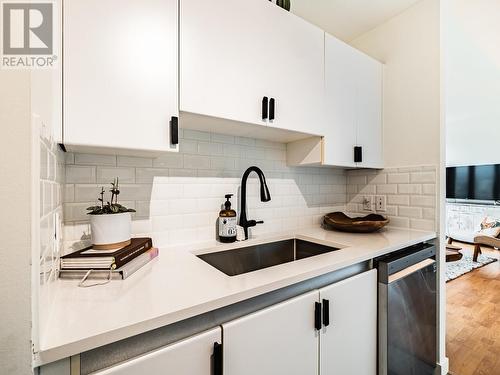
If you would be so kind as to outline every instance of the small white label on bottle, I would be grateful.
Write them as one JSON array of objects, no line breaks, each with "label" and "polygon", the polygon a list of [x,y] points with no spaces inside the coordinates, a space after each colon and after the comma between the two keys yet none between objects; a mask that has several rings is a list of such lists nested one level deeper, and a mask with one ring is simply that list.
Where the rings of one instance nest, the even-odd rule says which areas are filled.
[{"label": "small white label on bottle", "polygon": [[222,237],[235,237],[237,232],[236,230],[237,222],[237,218],[235,217],[219,217],[219,236]]}]

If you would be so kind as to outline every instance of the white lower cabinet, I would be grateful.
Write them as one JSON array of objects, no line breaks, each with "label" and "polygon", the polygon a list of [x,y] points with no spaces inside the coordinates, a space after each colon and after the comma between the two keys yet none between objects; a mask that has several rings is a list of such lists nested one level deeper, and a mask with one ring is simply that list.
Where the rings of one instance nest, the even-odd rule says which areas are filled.
[{"label": "white lower cabinet", "polygon": [[318,333],[314,328],[314,305],[318,302],[319,294],[317,290],[273,306],[223,325],[223,363],[224,375],[316,375],[318,371],[318,360],[319,350]]},{"label": "white lower cabinet", "polygon": [[325,326],[325,316],[323,316],[323,326],[320,337],[320,375],[376,375],[377,355],[377,270],[372,270],[321,289],[319,293],[324,313],[326,304],[328,304],[329,316],[329,323]]},{"label": "white lower cabinet", "polygon": [[210,375],[213,373],[212,368],[212,357],[215,343],[221,344],[221,329],[217,328],[173,344],[166,347],[104,370],[94,373],[94,375],[162,375],[166,374],[191,375]]},{"label": "white lower cabinet", "polygon": [[99,372],[93,375],[134,375],[138,374],[157,375],[163,374],[208,375],[231,375],[376,375],[377,345],[377,270],[371,270],[320,289],[302,295],[224,324],[220,328],[216,328]]},{"label": "white lower cabinet", "polygon": [[224,375],[376,375],[377,337],[377,270],[371,270],[318,290],[300,296],[223,325],[223,363]]}]

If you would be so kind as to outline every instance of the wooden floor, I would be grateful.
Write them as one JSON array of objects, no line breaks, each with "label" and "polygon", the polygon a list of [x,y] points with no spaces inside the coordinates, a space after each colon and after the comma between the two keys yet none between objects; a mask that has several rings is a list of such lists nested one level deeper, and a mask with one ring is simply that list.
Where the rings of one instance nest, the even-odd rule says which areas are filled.
[{"label": "wooden floor", "polygon": [[[450,374],[455,375],[500,375],[500,262],[495,262],[447,283],[447,353],[450,363]],[[500,251],[492,249],[483,248],[483,254],[500,259]],[[455,242],[454,244],[464,247],[464,252],[473,252],[473,247]]]}]

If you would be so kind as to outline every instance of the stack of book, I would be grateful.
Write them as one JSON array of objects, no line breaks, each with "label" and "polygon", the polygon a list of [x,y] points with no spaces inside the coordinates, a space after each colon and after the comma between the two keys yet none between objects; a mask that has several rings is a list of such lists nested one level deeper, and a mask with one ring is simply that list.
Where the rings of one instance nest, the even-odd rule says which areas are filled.
[{"label": "stack of book", "polygon": [[[159,252],[158,249],[153,247],[151,238],[133,238],[130,245],[118,250],[95,250],[89,247],[61,257],[60,270],[59,277],[63,279],[81,279],[87,275],[87,279],[109,279],[118,280],[125,279],[158,256]],[[90,275],[86,274],[91,270]]]}]

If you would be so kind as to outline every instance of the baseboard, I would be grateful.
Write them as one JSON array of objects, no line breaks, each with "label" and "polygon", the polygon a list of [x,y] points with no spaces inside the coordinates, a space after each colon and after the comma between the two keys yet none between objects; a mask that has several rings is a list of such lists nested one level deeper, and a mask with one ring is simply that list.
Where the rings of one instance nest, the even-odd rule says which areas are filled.
[{"label": "baseboard", "polygon": [[438,375],[448,375],[449,371],[449,360],[446,356],[442,362],[443,363],[438,363],[437,365],[435,374]]}]

